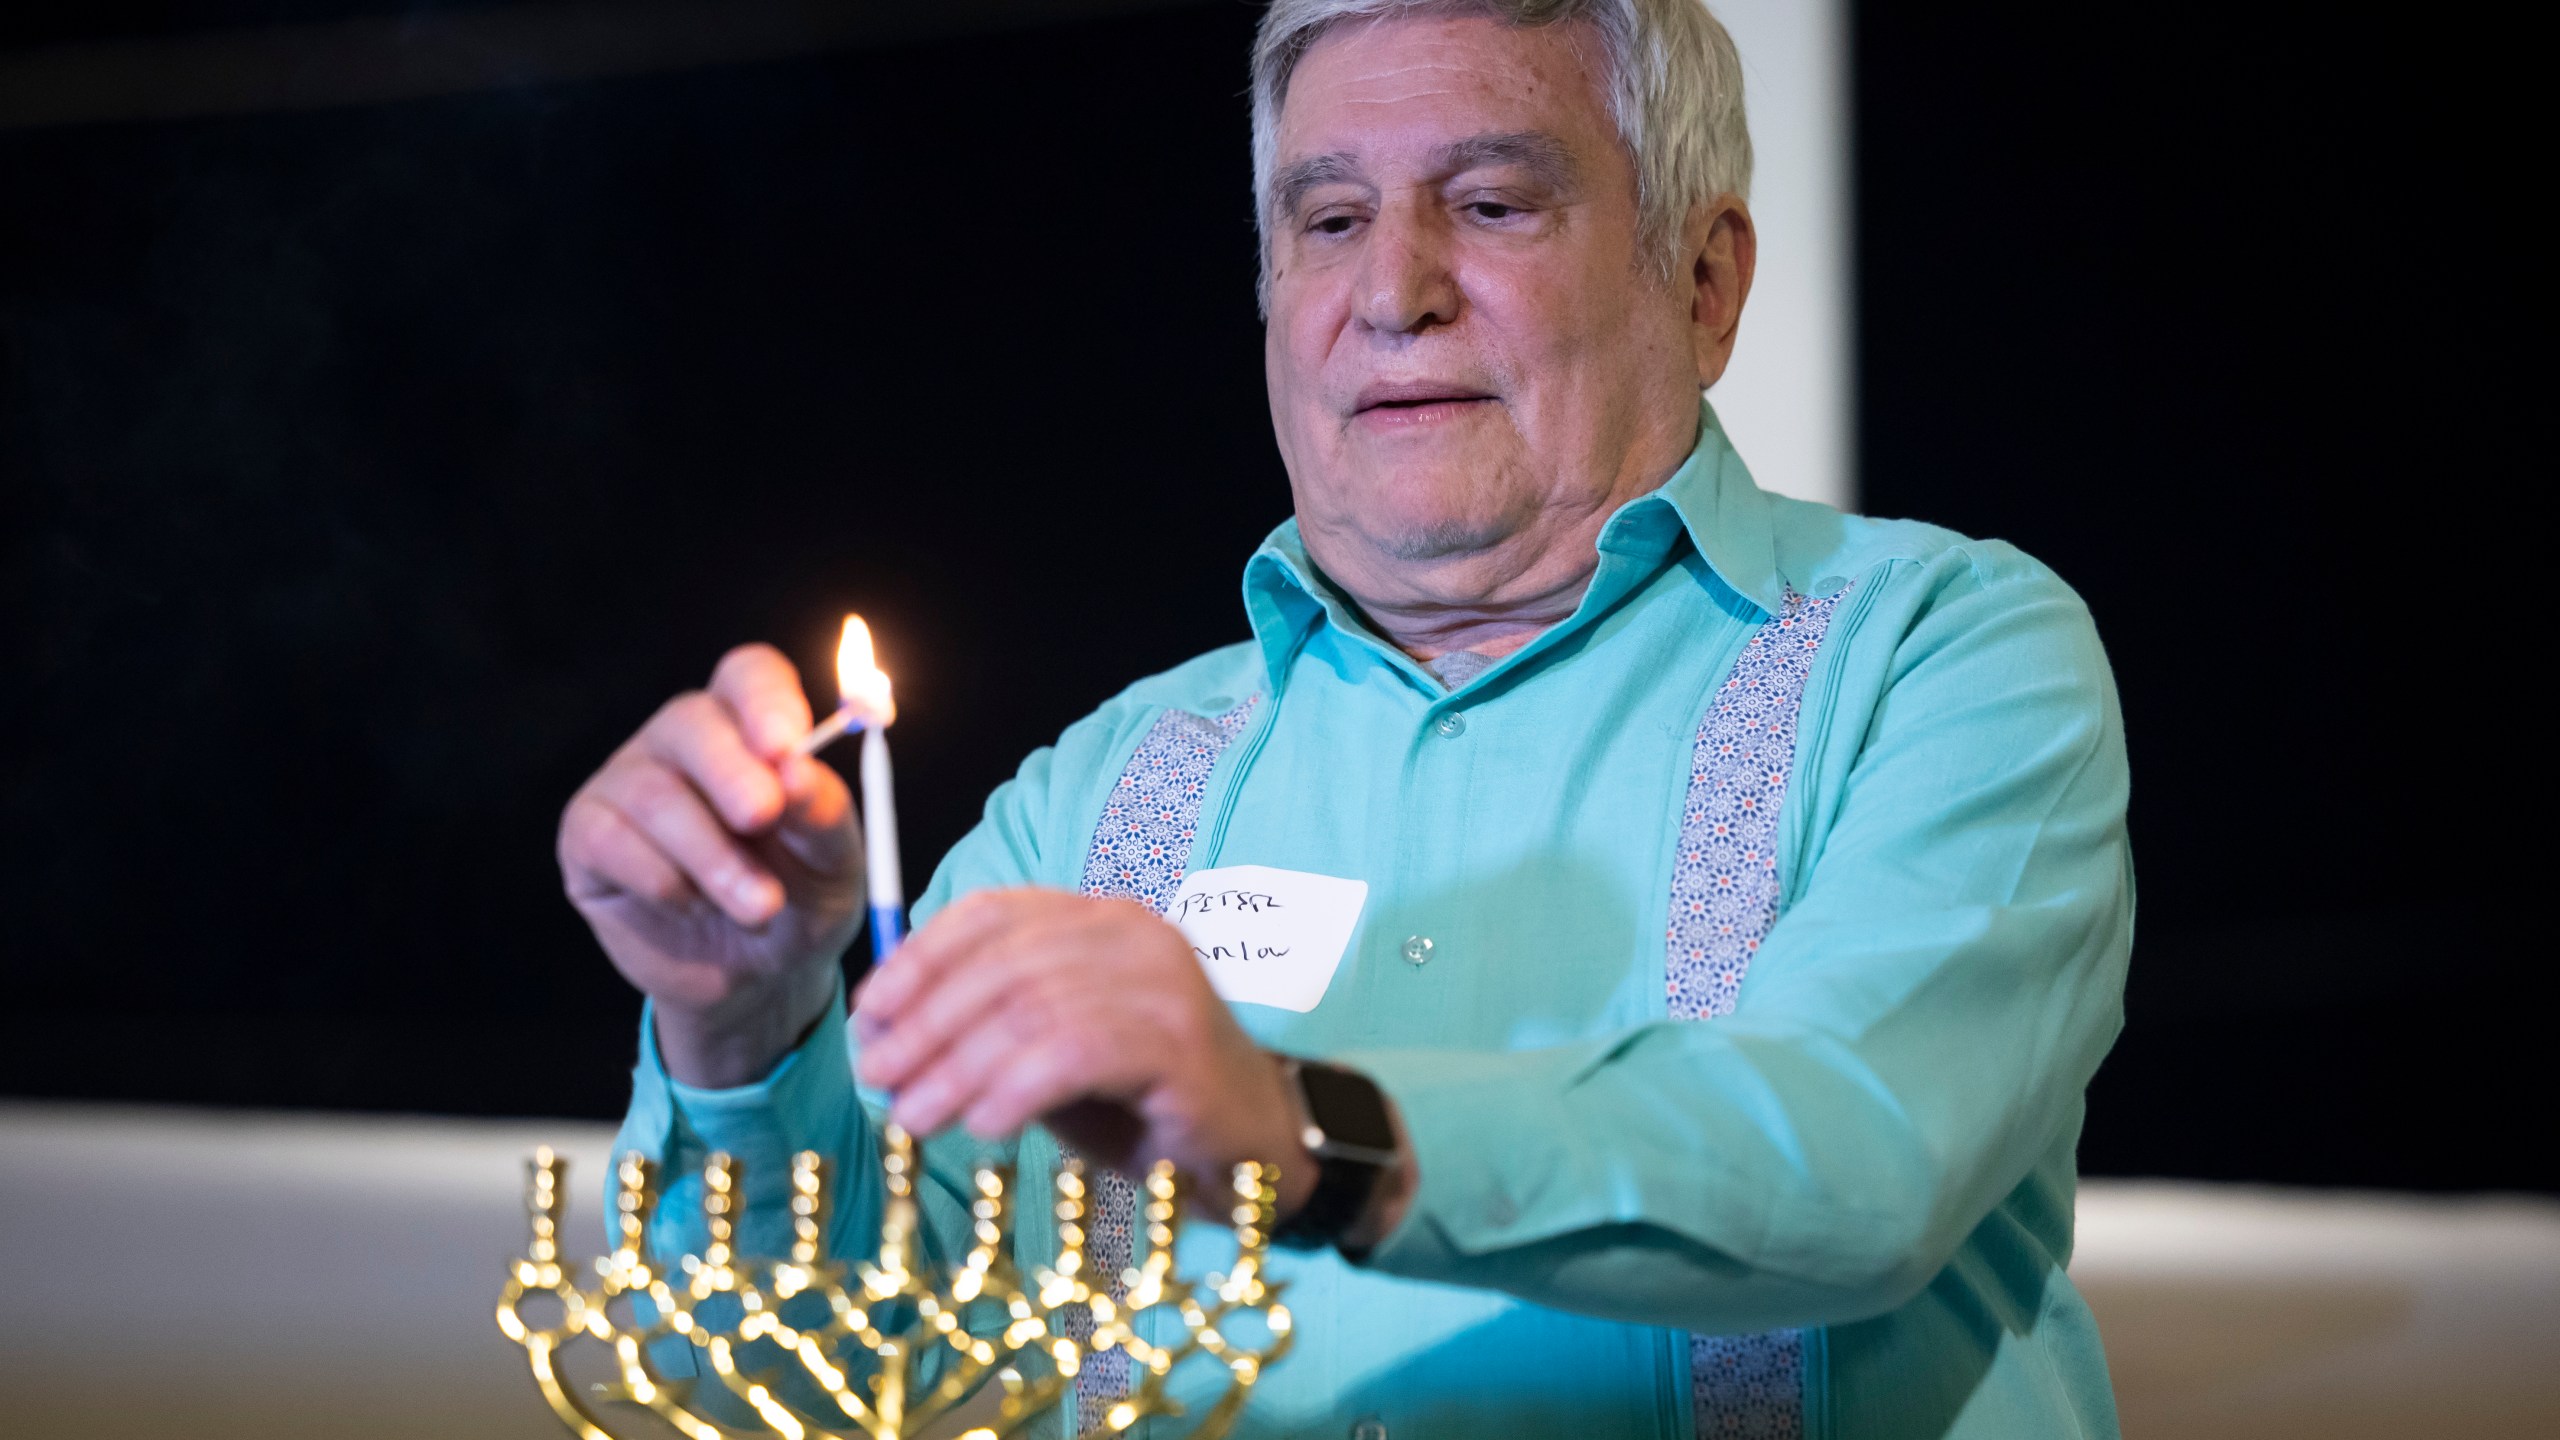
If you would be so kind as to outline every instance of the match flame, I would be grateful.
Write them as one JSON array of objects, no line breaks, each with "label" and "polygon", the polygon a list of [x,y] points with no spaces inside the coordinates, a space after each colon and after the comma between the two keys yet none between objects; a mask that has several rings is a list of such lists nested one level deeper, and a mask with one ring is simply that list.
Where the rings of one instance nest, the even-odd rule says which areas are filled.
[{"label": "match flame", "polygon": [[895,706],[889,677],[877,667],[872,635],[860,615],[847,614],[836,658],[840,700],[859,711],[867,722],[886,727],[895,720]]}]

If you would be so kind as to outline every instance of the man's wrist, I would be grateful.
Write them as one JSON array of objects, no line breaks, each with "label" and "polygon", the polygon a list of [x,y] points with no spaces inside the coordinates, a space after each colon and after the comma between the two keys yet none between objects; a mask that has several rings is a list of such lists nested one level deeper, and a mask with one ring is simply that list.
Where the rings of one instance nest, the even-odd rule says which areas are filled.
[{"label": "man's wrist", "polygon": [[1270,1158],[1279,1167],[1275,1220],[1284,1223],[1304,1207],[1314,1190],[1320,1161],[1303,1144],[1304,1121],[1289,1070],[1290,1058],[1275,1052],[1260,1051],[1262,1058],[1267,1062],[1284,1120],[1278,1131],[1285,1138]]},{"label": "man's wrist", "polygon": [[[1346,1254],[1364,1257],[1398,1230],[1408,1212],[1419,1183],[1418,1169],[1411,1148],[1405,1141],[1399,1118],[1395,1161],[1382,1175],[1359,1219],[1346,1229],[1340,1245]],[[1395,1113],[1391,1098],[1388,1102],[1391,1117]]]},{"label": "man's wrist", "polygon": [[1408,1209],[1419,1178],[1394,1101],[1364,1075],[1337,1067],[1274,1056],[1282,1068],[1297,1141],[1293,1147],[1310,1173],[1300,1185],[1288,1187],[1276,1231],[1281,1243],[1299,1247],[1333,1245],[1355,1261],[1394,1231]]},{"label": "man's wrist", "polygon": [[769,1076],[782,1060],[804,1043],[835,998],[837,978],[836,966],[812,964],[763,990],[733,995],[714,1007],[682,1007],[654,997],[650,1008],[661,1067],[672,1081],[695,1089],[724,1090],[755,1084]]}]

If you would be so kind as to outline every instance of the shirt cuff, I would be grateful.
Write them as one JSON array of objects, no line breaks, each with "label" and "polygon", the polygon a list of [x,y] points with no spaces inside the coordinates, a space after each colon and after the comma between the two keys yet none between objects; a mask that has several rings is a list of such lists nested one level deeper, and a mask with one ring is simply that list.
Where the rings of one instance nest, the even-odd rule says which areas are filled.
[{"label": "shirt cuff", "polygon": [[1454,1280],[1462,1277],[1472,1256],[1537,1242],[1604,1219],[1605,1205],[1567,1182],[1568,1157],[1518,1153],[1543,1147],[1533,1136],[1570,1133],[1567,1117],[1545,1115],[1554,1082],[1540,1062],[1559,1056],[1431,1050],[1346,1053],[1330,1060],[1368,1075],[1393,1102],[1416,1169],[1417,1186],[1398,1225],[1360,1262],[1368,1268],[1413,1279]]},{"label": "shirt cuff", "polygon": [[633,1099],[617,1150],[637,1149],[662,1165],[696,1165],[712,1152],[729,1152],[752,1172],[787,1167],[790,1155],[837,1131],[845,1111],[855,1103],[841,975],[811,1031],[762,1080],[743,1086],[715,1089],[686,1085],[668,1076],[655,1038],[654,1003],[645,1005],[640,1023],[638,1062],[633,1073]]}]

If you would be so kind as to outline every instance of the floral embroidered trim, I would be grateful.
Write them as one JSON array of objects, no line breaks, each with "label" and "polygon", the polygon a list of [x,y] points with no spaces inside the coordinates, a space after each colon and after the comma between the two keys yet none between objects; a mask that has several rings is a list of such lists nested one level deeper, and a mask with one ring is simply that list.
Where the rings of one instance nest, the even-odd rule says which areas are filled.
[{"label": "floral embroidered trim", "polygon": [[[1138,899],[1161,913],[1177,891],[1186,872],[1211,772],[1226,748],[1244,728],[1259,697],[1252,697],[1211,718],[1169,708],[1158,718],[1125,767],[1096,826],[1080,886],[1086,896]],[[1087,1258],[1091,1273],[1108,1276],[1112,1299],[1125,1300],[1124,1272],[1134,1263],[1135,1188],[1119,1174],[1103,1171],[1096,1182],[1089,1216]],[[1075,1377],[1078,1433],[1099,1429],[1110,1404],[1130,1392],[1132,1377],[1128,1353],[1116,1350],[1089,1358]],[[1068,1330],[1078,1340],[1089,1338],[1093,1324],[1089,1312],[1069,1315]]]},{"label": "floral embroidered trim", "polygon": [[[1826,598],[1809,599],[1789,587],[1782,612],[1763,624],[1746,645],[1698,731],[1673,875],[1666,975],[1670,1014],[1678,1019],[1709,1020],[1731,1013],[1752,958],[1777,917],[1781,890],[1777,867],[1778,823],[1791,775],[1803,691],[1843,589]],[[1700,1440],[1802,1440],[1803,1332],[1783,1329],[1750,1336],[1691,1336],[1691,1386]]]}]

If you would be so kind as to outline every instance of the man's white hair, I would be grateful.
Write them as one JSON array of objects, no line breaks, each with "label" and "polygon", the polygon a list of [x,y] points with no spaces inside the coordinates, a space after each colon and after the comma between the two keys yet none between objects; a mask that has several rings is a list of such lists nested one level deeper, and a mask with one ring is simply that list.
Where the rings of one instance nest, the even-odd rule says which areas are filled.
[{"label": "man's white hair", "polygon": [[1641,249],[1666,276],[1676,264],[1683,222],[1694,207],[1726,194],[1747,198],[1752,162],[1740,61],[1730,36],[1701,0],[1273,0],[1260,23],[1253,58],[1252,151],[1263,299],[1268,301],[1278,122],[1293,70],[1318,39],[1339,23],[1418,15],[1487,16],[1523,28],[1581,21],[1601,42],[1610,110],[1637,177]]}]

